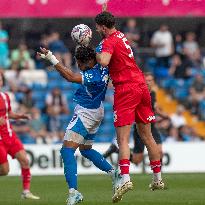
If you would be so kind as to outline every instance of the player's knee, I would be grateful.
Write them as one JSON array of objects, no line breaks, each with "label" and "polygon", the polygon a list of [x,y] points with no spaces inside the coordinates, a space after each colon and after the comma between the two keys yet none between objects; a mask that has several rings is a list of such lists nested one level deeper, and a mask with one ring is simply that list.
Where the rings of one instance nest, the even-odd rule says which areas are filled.
[{"label": "player's knee", "polygon": [[24,158],[20,160],[21,167],[26,168],[30,167],[29,166],[29,160],[26,158]]},{"label": "player's knee", "polygon": [[9,171],[9,167],[1,167],[0,171],[0,175],[3,176],[4,176],[8,175]]}]

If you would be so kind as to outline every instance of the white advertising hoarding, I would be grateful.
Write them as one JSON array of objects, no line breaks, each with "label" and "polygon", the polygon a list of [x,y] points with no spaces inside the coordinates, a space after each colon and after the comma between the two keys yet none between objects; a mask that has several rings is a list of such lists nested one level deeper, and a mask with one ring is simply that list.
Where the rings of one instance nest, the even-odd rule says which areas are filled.
[{"label": "white advertising hoarding", "polygon": [[[179,142],[177,143],[169,143],[163,145],[164,154],[163,163],[163,173],[186,172],[205,172],[205,143],[201,142],[187,143]],[[59,150],[60,152],[61,145],[26,145],[25,148],[28,154],[31,166],[31,171],[33,175],[63,175],[63,166]],[[95,167],[91,162],[82,157],[77,150],[76,155],[78,167],[78,174],[97,174],[102,172]],[[144,162],[139,165],[140,166],[131,165],[130,170],[133,173],[150,172],[149,161],[147,154],[145,152]],[[9,158],[10,168],[10,175],[20,175],[20,168],[18,162]],[[100,143],[102,144],[95,144],[93,147],[101,153],[103,153],[109,146],[109,144]],[[113,154],[108,160],[116,166],[118,158],[117,154]]]}]

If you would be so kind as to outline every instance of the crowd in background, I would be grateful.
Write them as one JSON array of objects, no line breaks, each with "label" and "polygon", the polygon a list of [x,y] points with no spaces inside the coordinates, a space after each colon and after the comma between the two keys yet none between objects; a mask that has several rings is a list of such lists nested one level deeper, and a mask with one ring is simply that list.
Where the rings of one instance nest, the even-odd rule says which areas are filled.
[{"label": "crowd in background", "polygon": [[[25,112],[31,114],[33,120],[27,121],[17,121],[13,122],[13,128],[24,143],[57,143],[62,141],[67,124],[71,118],[74,105],[72,99],[72,95],[76,88],[76,85],[67,82],[47,64],[35,56],[36,49],[29,48],[25,39],[19,39],[18,47],[11,49],[9,47],[9,35],[0,22],[0,68],[6,78],[5,83],[4,90],[9,93],[13,110]],[[158,116],[157,125],[161,132],[164,141],[199,141],[195,129],[187,125],[186,120],[183,115],[184,109],[188,109],[201,120],[205,120],[205,59],[201,51],[200,45],[197,41],[197,35],[192,30],[183,34],[173,35],[166,24],[160,25],[159,29],[154,32],[149,40],[150,48],[153,48],[153,56],[144,58],[139,55],[141,44],[143,37],[135,19],[128,19],[126,23],[121,29],[125,34],[129,41],[135,55],[136,60],[142,67],[143,71],[150,71],[154,74],[157,84],[165,89],[169,95],[176,99],[181,103],[176,112],[166,119],[161,119]],[[42,47],[50,49],[57,58],[66,66],[76,70],[76,66],[69,49],[59,31],[51,30],[49,32],[42,34],[37,44]],[[112,122],[112,108],[113,94],[112,85],[109,85],[105,103],[105,119],[102,125],[104,131],[95,139],[98,141],[111,141],[115,133]]]}]

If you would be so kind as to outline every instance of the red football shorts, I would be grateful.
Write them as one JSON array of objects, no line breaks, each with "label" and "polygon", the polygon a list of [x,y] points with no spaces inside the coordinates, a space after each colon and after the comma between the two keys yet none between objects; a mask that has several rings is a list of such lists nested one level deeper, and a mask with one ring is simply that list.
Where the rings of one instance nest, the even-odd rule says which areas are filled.
[{"label": "red football shorts", "polygon": [[114,107],[113,105],[114,113],[114,126],[117,127],[134,124],[133,123],[133,122],[140,123],[145,123],[145,124],[154,122],[155,121],[155,117],[151,106],[151,98],[150,93],[146,84],[142,84],[140,85],[129,83],[130,84],[125,84],[116,86],[115,90],[114,99]]},{"label": "red football shorts", "polygon": [[9,136],[4,139],[5,140],[0,140],[0,164],[6,163],[8,161],[7,158],[7,154],[8,154],[13,158],[15,158],[16,153],[17,153],[22,150],[24,149],[23,145],[14,132],[13,131],[13,136],[10,138]]}]

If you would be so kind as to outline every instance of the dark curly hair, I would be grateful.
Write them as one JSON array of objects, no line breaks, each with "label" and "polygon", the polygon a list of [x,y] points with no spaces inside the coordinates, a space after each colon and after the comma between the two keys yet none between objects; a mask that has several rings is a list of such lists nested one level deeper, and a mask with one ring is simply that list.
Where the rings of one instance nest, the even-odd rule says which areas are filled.
[{"label": "dark curly hair", "polygon": [[104,12],[101,13],[96,16],[95,19],[96,24],[103,26],[101,25],[103,25],[110,29],[114,27],[115,25],[115,17],[109,12],[104,11]]},{"label": "dark curly hair", "polygon": [[96,55],[95,51],[92,47],[88,47],[82,46],[80,47],[78,47],[75,54],[75,57],[78,61],[79,59],[81,63],[87,63],[91,60],[95,60],[96,59]]}]

